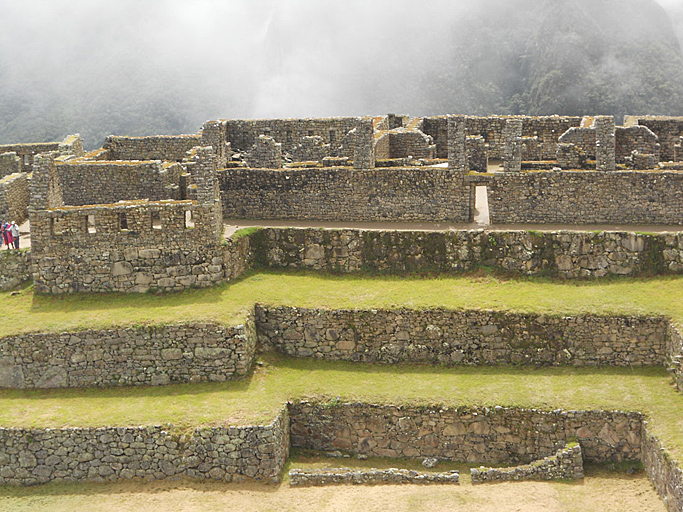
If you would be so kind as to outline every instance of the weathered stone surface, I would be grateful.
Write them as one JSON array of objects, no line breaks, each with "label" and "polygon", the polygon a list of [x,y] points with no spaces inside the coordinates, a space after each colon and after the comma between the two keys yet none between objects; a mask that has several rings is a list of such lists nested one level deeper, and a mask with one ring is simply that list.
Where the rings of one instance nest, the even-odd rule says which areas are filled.
[{"label": "weathered stone surface", "polygon": [[489,468],[485,467],[471,468],[470,472],[472,484],[492,483],[508,481],[549,480],[570,480],[583,479],[583,461],[580,444],[574,444],[565,446],[552,455],[525,465],[508,468]]},{"label": "weathered stone surface", "polygon": [[[260,345],[294,356],[320,359],[392,364],[403,362],[416,362],[447,365],[494,365],[505,364],[528,365],[622,366],[663,365],[671,357],[668,349],[670,320],[662,317],[627,317],[586,315],[560,316],[474,310],[411,310],[407,309],[385,310],[330,310],[256,305],[256,324]],[[683,346],[677,352],[683,354]]]},{"label": "weathered stone surface", "polygon": [[[250,318],[245,325],[230,327],[209,323],[191,323],[157,326],[130,327],[119,329],[91,330],[67,333],[24,334],[0,338],[0,387],[15,388],[40,388],[130,385],[163,385],[172,382],[199,382],[211,380],[225,380],[246,375],[251,369],[255,352],[256,338],[253,322]],[[59,365],[51,365],[46,356],[51,360],[60,361]]]},{"label": "weathered stone surface", "polygon": [[385,485],[408,484],[459,484],[459,471],[453,471],[445,473],[425,472],[393,468],[387,469],[369,469],[365,470],[344,468],[331,468],[327,469],[308,470],[294,469],[289,470],[290,486],[295,487],[337,485]]},{"label": "weathered stone surface", "polygon": [[21,485],[32,485],[53,480],[80,480],[157,479],[178,476],[226,481],[239,480],[245,477],[275,483],[279,482],[281,470],[289,454],[289,423],[287,411],[283,410],[270,425],[238,427],[212,427],[196,428],[192,434],[179,436],[158,426],[49,429],[0,429],[0,484]]}]

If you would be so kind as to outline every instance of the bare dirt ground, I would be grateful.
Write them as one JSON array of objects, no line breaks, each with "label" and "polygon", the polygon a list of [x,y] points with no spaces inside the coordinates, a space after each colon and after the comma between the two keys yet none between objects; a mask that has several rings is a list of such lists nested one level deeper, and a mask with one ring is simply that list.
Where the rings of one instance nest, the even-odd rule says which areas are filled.
[{"label": "bare dirt ground", "polygon": [[520,482],[473,486],[466,482],[460,486],[342,486],[319,488],[290,488],[288,484],[273,486],[253,483],[245,484],[225,484],[187,481],[133,482],[111,484],[51,485],[20,489],[0,488],[0,511],[25,512],[71,512],[78,510],[97,512],[158,511],[196,512],[221,510],[246,512],[257,511],[384,511],[389,509],[393,512],[428,510],[432,512],[509,512],[615,512],[628,511],[665,512],[665,507],[642,471],[635,475],[613,474],[604,471],[589,476],[581,483]]}]

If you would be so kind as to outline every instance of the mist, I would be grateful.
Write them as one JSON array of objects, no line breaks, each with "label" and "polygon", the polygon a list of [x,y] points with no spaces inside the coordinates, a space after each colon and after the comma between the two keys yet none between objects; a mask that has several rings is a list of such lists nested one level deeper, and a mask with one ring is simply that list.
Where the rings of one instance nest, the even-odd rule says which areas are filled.
[{"label": "mist", "polygon": [[[420,115],[452,113],[487,114],[500,113],[575,114],[592,107],[618,116],[635,108],[646,108],[653,113],[668,113],[683,95],[674,84],[682,82],[683,8],[679,0],[657,0],[663,11],[651,0],[555,1],[551,0],[413,1],[232,0],[228,2],[201,0],[92,1],[30,0],[21,3],[2,0],[0,22],[0,143],[57,140],[69,133],[81,133],[89,147],[99,146],[107,134],[135,135],[196,132],[204,120],[222,118],[347,116],[393,112]],[[648,59],[667,63],[653,71],[619,53],[624,44],[595,53],[621,37],[633,36],[635,47],[650,47]],[[643,82],[656,72],[665,75],[652,78],[673,89],[656,97]],[[574,25],[562,27],[567,14],[569,8],[579,27],[588,26],[589,33],[574,33]],[[569,80],[576,71],[586,78],[578,84]],[[591,28],[585,20],[601,22]]]}]

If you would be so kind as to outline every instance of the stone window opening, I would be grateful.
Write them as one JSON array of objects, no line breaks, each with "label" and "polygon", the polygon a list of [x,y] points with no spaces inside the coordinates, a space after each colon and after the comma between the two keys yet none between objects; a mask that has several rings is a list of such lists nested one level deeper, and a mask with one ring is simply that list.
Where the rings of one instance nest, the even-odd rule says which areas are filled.
[{"label": "stone window opening", "polygon": [[29,166],[29,155],[23,155],[23,165],[25,166]]},{"label": "stone window opening", "polygon": [[53,235],[62,235],[63,233],[63,219],[57,217],[53,217],[52,219],[51,217],[51,231]]},{"label": "stone window opening", "polygon": [[93,214],[88,214],[87,217],[86,225],[88,234],[89,233],[93,233],[93,234],[97,232],[96,227],[95,219],[95,215]]},{"label": "stone window opening", "polygon": [[162,228],[160,212],[154,210],[151,214],[151,225],[153,230],[161,230]]},{"label": "stone window opening", "polygon": [[119,214],[119,223],[120,231],[128,231],[129,229],[128,223],[127,214],[126,212],[122,212],[120,213]]},{"label": "stone window opening", "polygon": [[314,135],[314,131],[312,130],[308,130],[308,132],[307,132],[309,137],[315,136]]},{"label": "stone window opening", "polygon": [[329,137],[330,143],[334,143],[336,140],[336,134],[335,130],[330,130],[329,133]]},{"label": "stone window opening", "polygon": [[193,212],[190,210],[186,210],[185,213],[185,228],[188,229],[193,229],[195,228],[195,224],[193,216]]},{"label": "stone window opening", "polygon": [[291,143],[292,141],[292,134],[291,130],[287,130],[286,133],[286,141],[287,143]]}]

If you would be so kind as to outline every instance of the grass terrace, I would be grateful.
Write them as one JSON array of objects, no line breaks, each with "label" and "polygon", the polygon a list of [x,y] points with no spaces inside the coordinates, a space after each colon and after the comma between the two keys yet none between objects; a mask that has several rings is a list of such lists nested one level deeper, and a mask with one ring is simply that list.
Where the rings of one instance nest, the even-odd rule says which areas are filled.
[{"label": "grass terrace", "polygon": [[648,278],[609,278],[592,281],[567,281],[544,278],[510,278],[485,271],[455,276],[405,276],[331,275],[309,272],[291,272],[253,271],[238,280],[216,287],[163,295],[77,294],[58,296],[35,295],[30,286],[17,292],[0,292],[0,309],[10,321],[0,323],[0,337],[26,332],[59,331],[132,325],[146,323],[166,323],[188,321],[215,321],[229,325],[241,323],[255,302],[303,307],[371,309],[404,307],[418,309],[442,307],[452,309],[491,309],[563,315],[582,313],[609,314],[666,315],[683,326],[683,276],[669,276]]}]

